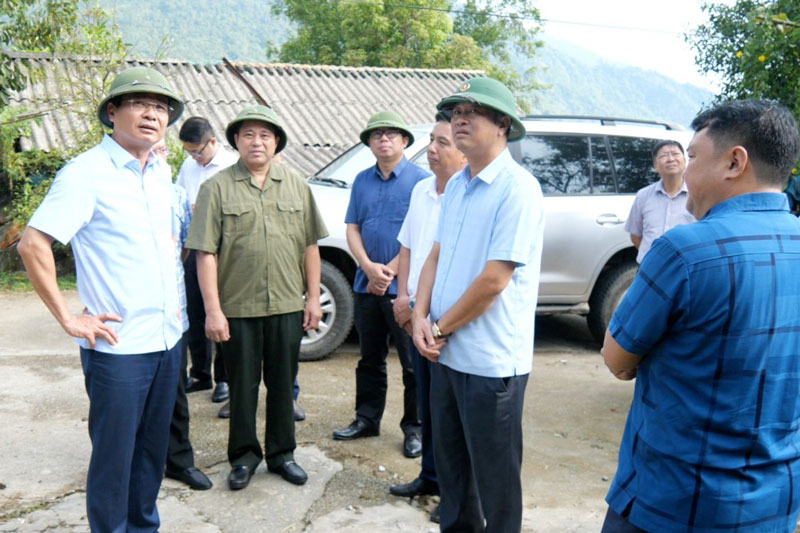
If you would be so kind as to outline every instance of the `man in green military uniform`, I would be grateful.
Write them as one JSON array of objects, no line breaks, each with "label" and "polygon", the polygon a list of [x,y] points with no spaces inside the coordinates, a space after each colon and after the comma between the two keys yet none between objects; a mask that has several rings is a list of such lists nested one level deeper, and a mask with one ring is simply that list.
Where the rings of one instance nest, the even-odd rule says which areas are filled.
[{"label": "man in green military uniform", "polygon": [[231,490],[244,489],[264,455],[256,433],[256,418],[261,371],[267,390],[266,461],[268,470],[279,474],[289,482],[300,485],[306,482],[308,476],[294,460],[295,438],[292,383],[296,374],[302,331],[316,328],[320,318],[320,257],[317,241],[328,234],[306,181],[297,173],[272,160],[286,146],[287,136],[275,112],[266,106],[252,106],[243,110],[226,128],[226,139],[239,151],[239,161],[203,183],[199,192],[186,247],[197,251],[198,276],[206,312],[206,335],[212,342],[220,342],[229,378],[231,410],[229,430],[228,457],[232,468],[228,480]]}]

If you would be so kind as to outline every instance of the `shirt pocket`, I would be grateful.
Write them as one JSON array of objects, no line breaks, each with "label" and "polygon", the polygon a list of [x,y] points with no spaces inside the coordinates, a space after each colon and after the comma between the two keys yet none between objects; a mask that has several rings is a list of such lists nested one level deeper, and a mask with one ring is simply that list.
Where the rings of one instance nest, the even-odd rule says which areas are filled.
[{"label": "shirt pocket", "polygon": [[222,230],[224,235],[238,235],[255,232],[256,212],[255,206],[250,202],[231,202],[222,204]]},{"label": "shirt pocket", "polygon": [[387,201],[381,205],[377,205],[376,208],[381,210],[384,219],[393,224],[402,223],[408,211],[410,202],[410,193],[391,194],[387,197]]},{"label": "shirt pocket", "polygon": [[302,201],[296,200],[283,199],[277,201],[278,226],[282,231],[287,232],[287,236],[292,237],[300,236],[304,234],[304,214]]}]

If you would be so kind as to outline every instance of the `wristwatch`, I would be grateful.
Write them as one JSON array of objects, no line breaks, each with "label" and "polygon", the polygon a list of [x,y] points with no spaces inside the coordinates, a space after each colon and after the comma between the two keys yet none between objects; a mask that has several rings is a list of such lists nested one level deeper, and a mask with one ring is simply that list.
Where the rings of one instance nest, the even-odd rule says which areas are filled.
[{"label": "wristwatch", "polygon": [[438,321],[435,321],[432,325],[433,334],[435,339],[437,339],[447,336],[442,333],[442,332],[438,324]]}]

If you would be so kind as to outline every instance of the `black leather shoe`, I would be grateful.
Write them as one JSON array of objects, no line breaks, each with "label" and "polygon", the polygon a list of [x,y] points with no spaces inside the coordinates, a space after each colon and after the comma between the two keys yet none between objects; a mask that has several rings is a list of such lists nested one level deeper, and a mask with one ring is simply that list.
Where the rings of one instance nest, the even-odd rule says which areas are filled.
[{"label": "black leather shoe", "polygon": [[227,382],[219,382],[216,387],[212,395],[212,402],[216,403],[220,403],[228,400],[229,396],[229,387]]},{"label": "black leather shoe", "polygon": [[211,389],[213,385],[211,381],[203,381],[191,378],[189,383],[185,390],[187,394],[199,391]]},{"label": "black leather shoe", "polygon": [[195,467],[189,467],[184,470],[175,472],[175,471],[166,470],[165,475],[168,478],[177,480],[187,485],[192,489],[197,490],[207,490],[212,487],[212,483],[205,474]]},{"label": "black leather shoe", "polygon": [[378,436],[379,434],[379,429],[371,426],[363,420],[357,418],[347,427],[333,432],[333,438],[336,440],[352,440],[365,437]]},{"label": "black leather shoe", "polygon": [[308,477],[305,471],[295,461],[291,460],[292,461],[287,461],[274,468],[268,466],[269,471],[278,474],[285,480],[296,485],[302,485],[306,483]]},{"label": "black leather shoe", "polygon": [[230,417],[230,401],[228,401],[221,407],[219,411],[217,416],[220,418],[225,419],[229,419]]},{"label": "black leather shoe", "polygon": [[432,512],[430,516],[430,520],[431,522],[439,524],[440,522],[440,505],[437,505],[433,512]]},{"label": "black leather shoe", "polygon": [[247,486],[252,476],[252,473],[247,466],[234,466],[228,476],[228,483],[231,490],[241,490]]},{"label": "black leather shoe", "polygon": [[294,419],[296,421],[302,421],[306,419],[306,415],[303,409],[296,400],[293,401]]},{"label": "black leather shoe", "polygon": [[419,457],[422,453],[422,445],[420,433],[413,432],[406,435],[404,439],[403,453],[405,457],[412,458]]},{"label": "black leather shoe", "polygon": [[412,482],[405,484],[391,486],[389,490],[392,495],[403,497],[413,497],[419,495],[439,495],[439,484],[417,476]]}]

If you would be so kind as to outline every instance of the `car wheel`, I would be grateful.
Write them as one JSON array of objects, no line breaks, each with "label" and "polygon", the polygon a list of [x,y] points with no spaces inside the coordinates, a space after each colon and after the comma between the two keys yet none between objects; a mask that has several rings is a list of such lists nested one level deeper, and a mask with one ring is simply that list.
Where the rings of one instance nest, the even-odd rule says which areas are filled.
[{"label": "car wheel", "polygon": [[322,317],[317,329],[305,332],[301,342],[301,347],[299,357],[300,361],[313,361],[322,359],[338,348],[346,338],[352,328],[353,320],[353,299],[352,290],[349,283],[343,274],[332,264],[323,260],[321,264],[321,292],[320,296],[322,312]]},{"label": "car wheel", "polygon": [[593,337],[602,345],[606,330],[614,312],[632,283],[638,269],[638,264],[628,262],[608,270],[602,274],[596,285],[589,302],[590,310],[587,319],[589,329]]}]

